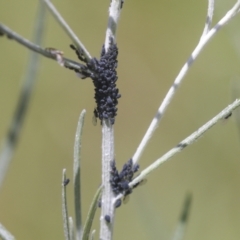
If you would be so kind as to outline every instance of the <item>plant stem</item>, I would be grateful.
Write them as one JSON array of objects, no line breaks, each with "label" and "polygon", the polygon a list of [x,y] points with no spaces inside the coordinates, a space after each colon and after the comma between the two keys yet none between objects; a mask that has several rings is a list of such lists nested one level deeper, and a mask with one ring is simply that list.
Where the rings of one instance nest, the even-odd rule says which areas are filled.
[{"label": "plant stem", "polygon": [[240,0],[237,1],[237,2],[225,15],[210,31],[202,37],[195,49],[192,53],[188,60],[184,65],[180,71],[165,97],[158,110],[142,140],[135,153],[133,156],[133,163],[136,164],[139,160],[143,152],[156,129],[161,119],[176,92],[190,68],[198,56],[205,46],[213,36],[239,12],[240,6]]},{"label": "plant stem", "polygon": [[207,16],[204,29],[201,37],[200,40],[200,42],[209,31],[211,27],[213,17],[214,9],[214,0],[208,0],[208,7]]},{"label": "plant stem", "polygon": [[[113,127],[108,120],[104,120],[103,122],[102,129],[102,178],[103,188],[101,208],[101,216],[100,220],[101,222],[100,235],[100,239],[103,240],[108,240],[112,239],[113,230],[114,222],[114,214],[115,208],[113,202],[114,197],[114,193],[112,191],[110,183],[110,163],[114,158],[114,131]],[[104,218],[106,215],[110,215],[111,222],[107,223]]]},{"label": "plant stem", "polygon": [[128,186],[132,187],[136,184],[142,180],[150,173],[160,166],[163,163],[171,158],[176,154],[180,152],[188,146],[195,142],[200,137],[207,131],[212,127],[219,121],[223,119],[231,113],[235,109],[240,106],[240,101],[238,98],[237,100],[223,110],[217,115],[201,127],[196,131],[189,136],[178,144],[178,145],[169,151],[161,157],[155,161],[149,166],[140,173]]},{"label": "plant stem", "polygon": [[[100,224],[100,240],[111,240],[113,235],[114,217],[115,210],[114,203],[114,194],[112,191],[110,183],[110,164],[114,157],[114,129],[112,125],[109,120],[103,120],[102,129],[102,184],[103,188],[102,197],[101,211]],[[116,43],[116,34],[117,26],[122,7],[123,0],[111,0],[109,11],[109,16],[104,48],[107,53],[110,46],[110,39],[113,39],[114,43]],[[107,214],[110,218],[110,224],[104,219]]]},{"label": "plant stem", "polygon": [[91,59],[91,56],[85,47],[82,43],[77,36],[66,22],[64,19],[57,10],[51,2],[50,0],[42,0],[47,6],[49,10],[52,14],[53,16],[64,30],[67,34],[72,40],[74,44],[75,44],[79,51],[81,51],[85,57],[88,63]]},{"label": "plant stem", "polygon": [[[50,51],[46,50],[24,38],[6,26],[5,25],[0,23],[0,32],[6,34],[9,39],[12,39],[16,41],[22,45],[33,51],[38,53],[48,58],[55,60],[57,60],[56,55]],[[79,63],[69,59],[63,57],[64,66],[70,68],[81,71],[82,68],[86,69],[83,65]]]},{"label": "plant stem", "polygon": [[1,223],[0,225],[0,238],[3,240],[15,240],[15,238]]}]

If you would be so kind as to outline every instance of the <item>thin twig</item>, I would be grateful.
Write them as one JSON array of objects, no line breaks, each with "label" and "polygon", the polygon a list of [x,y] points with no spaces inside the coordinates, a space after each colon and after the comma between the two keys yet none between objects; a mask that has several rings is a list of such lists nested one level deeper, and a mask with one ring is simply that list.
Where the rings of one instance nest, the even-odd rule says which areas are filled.
[{"label": "thin twig", "polygon": [[[6,36],[10,39],[12,39],[16,41],[22,45],[33,51],[38,53],[46,57],[57,61],[57,55],[52,52],[53,51],[49,51],[46,49],[44,49],[37,45],[24,38],[9,28],[3,24],[0,23],[0,32],[7,35]],[[84,69],[85,71],[87,70],[85,66],[84,65],[69,59],[63,57],[64,66],[68,68],[76,70],[81,71]]]},{"label": "thin twig", "polygon": [[84,122],[84,118],[87,111],[83,110],[80,115],[79,118],[75,137],[74,152],[73,173],[74,196],[75,209],[76,239],[80,240],[82,236],[82,219],[81,214],[82,216],[81,203],[81,167],[81,143],[82,131]]},{"label": "thin twig", "polygon": [[183,239],[185,234],[188,221],[188,219],[190,211],[192,200],[192,194],[187,194],[184,202],[182,210],[178,224],[173,237],[172,240],[181,240]]},{"label": "thin twig", "polygon": [[169,151],[161,157],[155,161],[149,166],[140,173],[128,186],[132,187],[136,184],[142,180],[150,173],[160,166],[163,163],[171,158],[176,154],[180,152],[188,146],[192,144],[208,130],[212,127],[219,121],[223,119],[231,113],[235,109],[240,106],[240,101],[238,98],[237,100],[223,110],[217,115],[193,133],[188,137],[182,141],[175,147]]},{"label": "thin twig", "polygon": [[200,38],[200,42],[204,36],[208,33],[211,27],[213,17],[214,9],[214,0],[208,0],[208,7],[207,16],[204,29],[202,35],[202,37]]},{"label": "thin twig", "polygon": [[1,223],[0,225],[0,238],[3,240],[15,240],[15,238]]},{"label": "thin twig", "polygon": [[[111,240],[113,235],[114,218],[115,208],[113,198],[114,200],[114,194],[112,191],[110,183],[110,164],[114,157],[114,129],[112,125],[109,120],[103,120],[102,129],[102,182],[103,188],[101,209],[100,236],[100,240]],[[113,40],[114,43],[116,43],[116,31],[118,22],[123,4],[123,0],[111,0],[110,4],[109,13],[108,25],[106,33],[105,42],[105,51],[107,52],[110,46],[110,42]],[[110,222],[105,221],[105,216],[110,216]]]},{"label": "thin twig", "polygon": [[[238,77],[233,80],[232,81],[231,91],[232,99],[236,99],[236,98],[240,97],[240,78]],[[237,109],[234,114],[235,122],[236,120],[236,125],[238,129],[238,134],[239,140],[240,142],[240,109]]]},{"label": "thin twig", "polygon": [[66,22],[57,10],[51,2],[50,0],[42,0],[47,6],[49,10],[52,14],[53,16],[64,30],[67,34],[72,40],[73,42],[76,46],[79,51],[80,52],[84,55],[88,63],[90,61],[92,57],[91,56],[85,47],[82,43],[77,36]]},{"label": "thin twig", "polygon": [[101,195],[102,190],[102,186],[100,186],[94,196],[90,207],[89,210],[84,227],[83,232],[82,240],[89,240],[89,237],[92,225],[97,208],[100,195]]},{"label": "thin twig", "polygon": [[67,205],[66,187],[66,183],[65,185],[66,179],[66,169],[63,169],[62,180],[62,212],[63,222],[64,232],[65,240],[70,240],[70,234],[69,221]]},{"label": "thin twig", "polygon": [[[110,123],[110,121],[103,120],[102,133],[102,178],[103,188],[101,208],[101,218],[100,239],[107,240],[111,240],[112,238],[113,231],[114,217],[114,212],[115,208],[112,202],[114,195],[111,188],[110,181],[110,163],[114,158],[114,131],[113,127]],[[109,224],[104,220],[104,216],[107,216],[105,215],[109,215],[111,219],[111,224]]]},{"label": "thin twig", "polygon": [[116,34],[117,26],[121,11],[123,4],[123,0],[111,0],[109,11],[108,27],[107,28],[105,40],[105,47],[106,53],[110,45],[110,39],[113,39],[114,43],[116,42]]},{"label": "thin twig", "polygon": [[237,1],[237,2],[232,9],[228,11],[224,17],[206,34],[204,38],[200,41],[188,60],[182,68],[168,92],[159,108],[148,129],[144,136],[133,157],[133,163],[136,164],[139,160],[144,150],[156,129],[163,115],[172,99],[184,78],[191,66],[193,64],[197,57],[204,47],[215,34],[226,24],[238,13],[240,6],[240,0]]},{"label": "thin twig", "polygon": [[[35,85],[39,62],[39,55],[34,52],[31,52],[29,58],[28,66],[26,70],[26,76],[24,77],[24,81],[21,89],[20,94],[12,121],[2,147],[0,155],[0,188],[2,184],[4,179],[4,178],[13,156],[15,149],[17,143],[19,139],[23,123],[25,119],[31,95]],[[33,38],[33,41],[37,43],[37,44],[41,44],[43,37],[44,31],[46,8],[40,1],[39,6],[38,14],[35,23]]]}]

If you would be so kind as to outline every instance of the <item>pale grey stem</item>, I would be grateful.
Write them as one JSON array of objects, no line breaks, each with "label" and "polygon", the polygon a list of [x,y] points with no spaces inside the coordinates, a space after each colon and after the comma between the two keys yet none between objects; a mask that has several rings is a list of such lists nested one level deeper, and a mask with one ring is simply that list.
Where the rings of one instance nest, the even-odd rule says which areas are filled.
[{"label": "pale grey stem", "polygon": [[76,234],[76,240],[80,240],[82,235],[82,219],[81,214],[82,216],[81,203],[81,140],[83,127],[86,110],[83,110],[80,115],[79,118],[75,137],[74,152],[73,173],[74,196],[75,210],[75,214]]},{"label": "pale grey stem", "polygon": [[128,186],[132,187],[136,184],[142,180],[149,174],[157,168],[163,163],[171,158],[176,154],[180,152],[185,148],[193,143],[200,137],[208,130],[212,127],[219,121],[223,119],[231,114],[233,110],[240,106],[240,101],[238,98],[237,100],[223,110],[217,115],[201,127],[198,130],[182,141],[175,147],[169,151],[161,157],[155,161],[149,166],[145,169],[135,178],[133,180]]},{"label": "pale grey stem", "polygon": [[182,210],[179,221],[177,226],[173,237],[172,240],[183,240],[185,235],[186,230],[189,216],[191,205],[192,200],[192,196],[191,194],[187,194],[187,195],[184,202]]},{"label": "pale grey stem", "polygon": [[144,150],[156,129],[163,115],[180,85],[191,66],[194,62],[204,47],[215,34],[237,14],[240,7],[240,0],[234,5],[234,7],[230,10],[229,10],[223,18],[212,28],[198,44],[194,51],[192,53],[188,60],[184,65],[177,76],[173,84],[165,97],[158,110],[142,140],[135,153],[132,159],[133,159],[133,163],[136,164],[139,160]]},{"label": "pale grey stem", "polygon": [[[20,89],[20,94],[11,123],[4,141],[2,144],[0,155],[0,187],[1,187],[14,153],[16,145],[19,139],[22,127],[27,111],[29,103],[35,84],[38,70],[39,62],[39,55],[31,51],[29,58],[28,66],[26,72],[21,90]],[[46,11],[45,6],[40,2],[37,16],[34,28],[33,41],[37,43],[37,44],[41,44],[43,38],[44,32],[45,19],[46,19],[45,15]]]},{"label": "pale grey stem", "polygon": [[[102,181],[103,189],[101,201],[101,206],[100,229],[100,240],[112,240],[114,221],[114,215],[115,209],[113,201],[114,197],[114,193],[112,191],[110,183],[110,163],[114,158],[114,130],[109,120],[103,120],[102,129]],[[109,224],[106,220],[105,222],[105,217],[107,214],[110,218],[110,222]]]},{"label": "pale grey stem", "polygon": [[202,35],[201,40],[200,38],[200,42],[204,36],[208,33],[211,27],[213,17],[214,9],[214,0],[208,0],[208,7],[207,16],[204,29]]},{"label": "pale grey stem", "polygon": [[[35,52],[36,52],[46,57],[57,61],[57,55],[52,52],[53,51],[49,51],[46,49],[44,49],[37,45],[24,38],[9,28],[3,24],[0,23],[0,33],[6,34],[7,37],[16,41],[20,44]],[[69,59],[63,57],[64,66],[68,68],[69,68],[81,71],[82,69],[86,70],[85,66],[84,65]]]},{"label": "pale grey stem", "polygon": [[70,236],[70,240],[74,240],[74,226],[72,217],[70,215],[69,220],[69,226]]},{"label": "pale grey stem", "polygon": [[109,11],[108,27],[107,28],[105,42],[105,47],[106,53],[109,48],[110,44],[110,39],[112,38],[115,44],[116,42],[116,34],[117,26],[121,11],[123,3],[123,0],[111,0]]},{"label": "pale grey stem", "polygon": [[15,238],[1,223],[0,225],[0,238],[3,240],[15,240]]},{"label": "pale grey stem", "polygon": [[[236,99],[236,98],[240,97],[240,78],[238,77],[232,80],[231,93],[232,91],[232,99]],[[240,109],[237,109],[234,114],[234,116],[238,130],[238,134],[239,140],[240,142]]]},{"label": "pale grey stem", "polygon": [[[112,125],[109,120],[103,120],[102,129],[102,184],[103,188],[102,197],[101,207],[100,228],[100,240],[111,240],[113,235],[114,219],[115,210],[114,203],[114,194],[112,191],[110,183],[110,164],[114,157],[114,129]],[[115,44],[116,42],[116,34],[117,26],[123,4],[123,0],[111,0],[110,4],[109,13],[109,18],[108,23],[105,40],[105,51],[107,52],[110,46],[111,38]],[[106,216],[110,216],[110,223],[104,220]]]},{"label": "pale grey stem", "polygon": [[66,179],[66,169],[63,169],[62,178],[62,212],[63,222],[64,232],[65,240],[70,240],[70,233],[69,222],[68,211],[67,204],[66,187],[66,183],[65,185]]},{"label": "pale grey stem", "polygon": [[53,16],[60,25],[71,39],[76,46],[79,51],[84,55],[88,63],[90,61],[92,57],[91,56],[85,47],[82,43],[77,36],[66,22],[64,19],[57,10],[51,2],[50,0],[41,0],[45,3],[52,14]]}]

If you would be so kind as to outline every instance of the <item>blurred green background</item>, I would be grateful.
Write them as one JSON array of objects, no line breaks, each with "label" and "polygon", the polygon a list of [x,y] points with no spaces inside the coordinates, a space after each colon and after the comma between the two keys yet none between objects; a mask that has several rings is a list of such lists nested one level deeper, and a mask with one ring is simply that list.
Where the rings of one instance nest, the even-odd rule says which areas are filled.
[{"label": "blurred green background", "polygon": [[[77,121],[82,108],[87,110],[83,135],[82,176],[83,219],[85,219],[90,202],[101,180],[101,125],[93,126],[92,118],[95,105],[93,97],[93,86],[90,79],[82,80],[76,77],[74,72],[61,67],[54,61],[41,57],[38,77],[20,139],[11,165],[0,194],[0,222],[19,239],[64,239],[61,212],[61,179],[62,169],[66,167],[68,177],[72,180],[73,145]],[[128,204],[117,210],[114,235],[115,240],[171,239],[178,220],[184,198],[188,191],[193,192],[193,203],[185,239],[240,239],[240,192],[239,188],[240,176],[240,143],[236,122],[232,118],[210,130],[197,142],[163,165],[148,178],[148,183],[135,191]],[[190,0],[176,1],[169,0],[135,1],[125,0],[117,35],[119,51],[118,85],[122,96],[119,102],[119,110],[115,126],[115,145],[117,165],[121,167],[134,153],[166,93],[179,71],[198,42],[202,32],[206,15],[207,1],[194,1]],[[240,76],[240,34],[239,29],[240,17],[238,16],[227,26],[217,34],[200,55],[188,74],[173,100],[141,159],[141,169],[147,166],[215,115],[232,101],[231,90],[231,82],[233,78]],[[93,56],[98,57],[104,40],[108,14],[109,1],[85,0],[52,1]],[[0,117],[0,138],[4,139],[18,99],[29,56],[29,51],[15,42],[0,38]],[[31,39],[39,1],[26,0],[20,1],[9,0],[0,2],[0,21],[26,38]],[[65,56],[77,60],[76,54],[68,47],[71,42],[52,17],[48,15],[43,47],[52,47],[63,50]],[[235,1],[216,1],[214,23],[232,6]],[[70,216],[74,214],[73,207],[73,194],[71,181],[67,189]],[[94,227],[98,229],[99,212]]]}]

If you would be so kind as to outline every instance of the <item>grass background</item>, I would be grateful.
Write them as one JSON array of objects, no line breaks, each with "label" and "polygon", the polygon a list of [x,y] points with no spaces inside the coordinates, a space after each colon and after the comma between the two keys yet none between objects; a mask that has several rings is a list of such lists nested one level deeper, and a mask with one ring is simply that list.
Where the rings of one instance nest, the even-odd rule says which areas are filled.
[{"label": "grass background", "polygon": [[[82,80],[77,78],[73,72],[59,66],[56,62],[42,57],[37,82],[14,158],[0,193],[0,222],[19,239],[64,239],[61,212],[61,174],[63,168],[67,168],[67,174],[72,180],[72,166],[73,146],[77,120],[82,108],[87,110],[83,135],[82,176],[83,220],[85,217],[91,200],[101,180],[101,127],[92,125],[94,104],[92,83],[90,79]],[[119,209],[116,216],[114,238],[118,240],[143,239],[170,239],[175,228],[185,194],[189,191],[193,193],[193,202],[186,239],[239,239],[240,233],[240,193],[239,188],[240,174],[240,145],[238,131],[233,118],[226,122],[218,125],[207,133],[199,141],[171,160],[163,165],[148,178],[148,183],[135,191],[129,203]],[[171,84],[197,43],[202,32],[206,15],[207,1],[193,1],[154,0],[150,1],[125,1],[117,34],[119,53],[118,84],[122,97],[119,102],[119,110],[115,126],[116,160],[119,168],[132,156]],[[147,166],[211,118],[231,102],[231,80],[240,74],[239,41],[239,15],[210,42],[194,64],[177,93],[140,161],[141,169]],[[83,0],[52,1],[93,56],[98,57],[104,40],[108,14],[109,1]],[[0,138],[4,138],[14,111],[28,61],[29,51],[13,41],[0,38]],[[20,1],[9,0],[0,2],[0,21],[30,40],[39,1],[26,0]],[[73,51],[68,47],[71,42],[51,16],[48,15],[45,38],[43,46],[56,48],[64,51],[65,56],[77,60]],[[214,23],[230,8],[235,1],[219,1],[216,4]],[[73,215],[73,194],[71,181],[68,187],[68,199],[70,215]],[[99,216],[94,223],[97,230]]]}]

